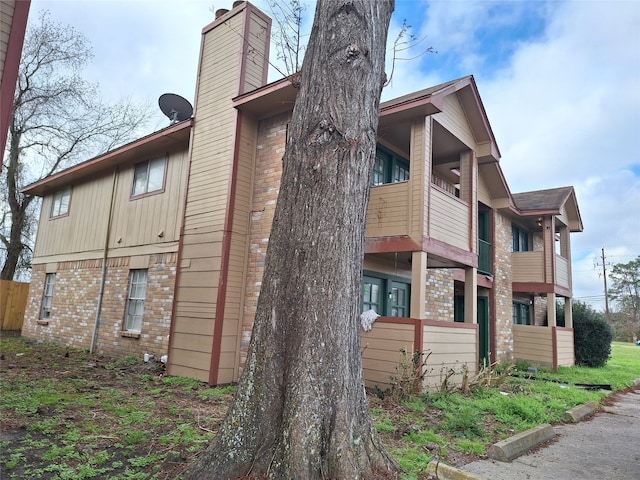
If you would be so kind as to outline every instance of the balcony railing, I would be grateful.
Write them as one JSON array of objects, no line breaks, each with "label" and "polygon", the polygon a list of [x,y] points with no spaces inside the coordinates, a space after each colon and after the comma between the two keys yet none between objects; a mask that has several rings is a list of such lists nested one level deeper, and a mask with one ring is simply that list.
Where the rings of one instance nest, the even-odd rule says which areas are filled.
[{"label": "balcony railing", "polygon": [[367,216],[366,233],[366,237],[371,237],[405,235],[409,233],[412,208],[410,194],[409,182],[400,182],[371,187],[370,199]]},{"label": "balcony railing", "polygon": [[540,251],[528,251],[524,252],[514,252],[511,254],[512,266],[512,281],[520,283],[544,283],[545,279],[544,273],[545,269],[544,252]]},{"label": "balcony railing", "polygon": [[429,231],[431,237],[467,251],[469,250],[469,205],[465,202],[455,197],[432,184],[431,191],[429,214]]},{"label": "balcony railing", "polygon": [[490,258],[491,244],[485,240],[479,239],[478,242],[478,272],[485,274],[491,274],[491,263]]},{"label": "balcony railing", "polygon": [[528,251],[524,252],[512,252],[511,255],[513,276],[512,274],[512,281],[518,283],[551,283],[566,288],[570,288],[569,269],[569,261],[565,258],[559,255],[555,254],[555,278],[551,278],[545,275],[546,262],[543,251]]}]

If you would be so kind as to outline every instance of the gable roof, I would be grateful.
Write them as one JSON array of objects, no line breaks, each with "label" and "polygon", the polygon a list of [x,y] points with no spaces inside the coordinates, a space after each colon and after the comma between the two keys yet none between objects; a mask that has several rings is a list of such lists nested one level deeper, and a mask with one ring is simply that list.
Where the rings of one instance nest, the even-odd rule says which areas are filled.
[{"label": "gable roof", "polygon": [[570,231],[583,231],[583,226],[578,206],[574,188],[571,186],[512,194],[512,198],[515,206],[523,216],[527,216],[549,214],[560,214],[564,210],[568,219]]},{"label": "gable roof", "polygon": [[151,156],[180,148],[188,148],[193,119],[188,119],[172,125],[110,151],[51,175],[33,183],[21,189],[22,193],[39,196],[44,196],[63,187],[87,180],[109,171],[117,166],[125,164],[133,164],[147,159]]},{"label": "gable roof", "polygon": [[513,194],[513,199],[517,208],[523,212],[533,210],[559,210],[573,191],[573,187],[560,187],[557,188]]}]

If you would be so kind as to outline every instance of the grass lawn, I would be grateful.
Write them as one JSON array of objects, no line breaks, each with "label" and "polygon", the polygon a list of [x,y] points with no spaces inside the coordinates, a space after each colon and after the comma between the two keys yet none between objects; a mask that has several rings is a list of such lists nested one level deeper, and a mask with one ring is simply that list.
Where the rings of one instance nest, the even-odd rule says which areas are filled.
[{"label": "grass lawn", "polygon": [[[18,337],[0,337],[0,470],[2,479],[177,479],[189,462],[211,440],[232,398],[233,387],[212,388],[202,382],[164,375],[162,365],[141,363],[132,357],[116,360],[52,345],[32,343]],[[371,394],[370,402],[376,426],[385,443],[404,470],[403,479],[426,480],[425,467],[435,454],[453,466],[479,458],[493,442],[541,423],[560,422],[565,410],[590,400],[600,400],[606,393],[574,387],[578,383],[611,384],[614,390],[626,389],[640,374],[640,347],[618,343],[613,345],[612,356],[605,367],[594,369],[578,367],[561,369],[557,372],[539,371],[534,379],[511,375],[499,387],[479,389],[466,396],[456,393],[425,393],[400,402],[388,396],[383,399]]]}]

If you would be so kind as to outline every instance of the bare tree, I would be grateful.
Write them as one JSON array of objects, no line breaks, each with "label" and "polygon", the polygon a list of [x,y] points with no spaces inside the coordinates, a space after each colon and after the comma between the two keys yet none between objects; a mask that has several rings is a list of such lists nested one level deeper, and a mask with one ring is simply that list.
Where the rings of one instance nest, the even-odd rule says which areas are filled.
[{"label": "bare tree", "polygon": [[283,163],[283,174],[265,262],[265,269],[248,356],[232,406],[211,447],[189,468],[186,479],[233,479],[244,475],[277,479],[343,479],[382,478],[398,469],[379,441],[373,425],[364,388],[359,339],[359,301],[366,216],[375,149],[380,94],[385,77],[384,64],[387,33],[394,0],[319,0],[301,74],[301,85],[293,112]]},{"label": "bare tree", "polygon": [[20,192],[20,188],[89,156],[105,152],[137,136],[137,129],[143,125],[148,115],[148,108],[137,106],[128,100],[114,105],[105,104],[99,96],[98,87],[81,77],[81,71],[93,55],[85,37],[71,27],[52,22],[48,12],[43,12],[38,23],[28,28],[19,70],[7,147],[4,155],[2,187],[3,202],[0,226],[0,239],[4,261],[0,279],[12,280],[18,269],[29,266],[34,223],[34,197]]},{"label": "bare tree", "polygon": [[302,39],[302,15],[307,6],[299,0],[268,0],[268,4],[273,18],[276,24],[276,28],[272,36],[275,45],[277,50],[277,57],[284,63],[285,75],[293,75],[299,72],[301,59],[302,59],[305,46]]}]

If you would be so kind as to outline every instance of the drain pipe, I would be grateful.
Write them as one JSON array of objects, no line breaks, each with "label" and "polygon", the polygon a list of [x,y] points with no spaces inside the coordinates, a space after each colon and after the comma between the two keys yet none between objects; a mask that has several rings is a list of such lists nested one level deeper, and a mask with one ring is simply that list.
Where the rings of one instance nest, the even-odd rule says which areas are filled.
[{"label": "drain pipe", "polygon": [[97,336],[102,304],[103,301],[107,269],[108,245],[110,235],[114,203],[116,182],[118,169],[116,165],[113,175],[110,205],[103,252],[102,267],[100,285],[96,314],[90,348],[90,353],[94,353]]}]

